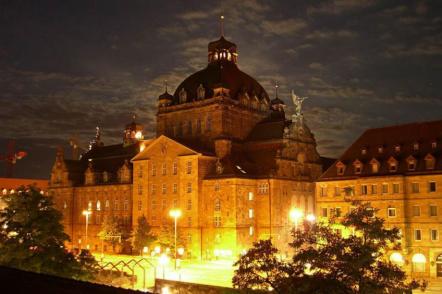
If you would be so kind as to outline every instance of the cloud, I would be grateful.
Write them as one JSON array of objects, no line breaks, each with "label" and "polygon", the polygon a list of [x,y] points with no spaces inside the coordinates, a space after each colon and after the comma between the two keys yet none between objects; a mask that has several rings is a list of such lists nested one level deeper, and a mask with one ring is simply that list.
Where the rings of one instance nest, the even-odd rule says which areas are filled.
[{"label": "cloud", "polygon": [[364,9],[372,6],[378,3],[374,0],[334,0],[332,1],[324,1],[317,5],[310,6],[307,10],[307,14],[312,15],[318,14],[333,15],[337,15],[351,12]]},{"label": "cloud", "polygon": [[283,20],[265,20],[261,25],[262,30],[263,28],[264,33],[278,35],[280,36],[291,35],[298,33],[307,27],[307,23],[305,21],[298,19],[287,19]]},{"label": "cloud", "polygon": [[311,33],[307,34],[305,38],[311,40],[321,40],[337,38],[354,38],[358,36],[357,32],[353,32],[348,30],[340,30],[336,31],[322,30],[324,31],[318,30],[316,30]]},{"label": "cloud", "polygon": [[309,64],[309,68],[315,70],[324,70],[325,68],[322,64],[317,62],[312,62],[314,63]]},{"label": "cloud", "polygon": [[185,20],[198,20],[207,19],[210,15],[209,13],[202,11],[187,11],[189,12],[185,12],[177,16],[179,18]]}]

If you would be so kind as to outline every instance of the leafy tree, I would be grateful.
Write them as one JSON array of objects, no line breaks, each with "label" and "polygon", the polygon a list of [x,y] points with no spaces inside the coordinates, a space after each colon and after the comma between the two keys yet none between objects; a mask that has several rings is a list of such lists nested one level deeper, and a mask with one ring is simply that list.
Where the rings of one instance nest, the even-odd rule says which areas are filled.
[{"label": "leafy tree", "polygon": [[136,251],[136,252],[140,252],[140,256],[142,253],[142,251],[145,246],[149,247],[152,243],[156,241],[157,237],[153,234],[151,232],[151,227],[147,221],[146,217],[144,215],[140,217],[139,217],[137,221],[137,227],[134,234],[134,239],[133,246]]},{"label": "leafy tree", "polygon": [[117,227],[121,239],[121,253],[130,254],[132,253],[132,247],[131,240],[132,236],[130,226],[126,223],[123,220],[123,218],[119,218]]},{"label": "leafy tree", "polygon": [[100,232],[98,234],[99,238],[112,246],[112,251],[115,252],[115,247],[116,249],[117,244],[121,243],[121,238],[120,225],[118,220],[117,217],[111,216],[105,216],[102,223]]},{"label": "leafy tree", "polygon": [[73,254],[68,252],[64,246],[65,242],[69,241],[69,236],[64,233],[63,225],[61,224],[62,214],[54,208],[52,198],[41,194],[35,186],[19,187],[15,194],[5,195],[2,198],[6,205],[4,209],[0,211],[0,264],[21,269],[35,272],[55,275],[72,278],[85,279],[91,278],[93,263],[81,263]]},{"label": "leafy tree", "polygon": [[[165,225],[161,227],[158,236],[156,243],[161,246],[162,249],[169,248],[171,253],[172,254],[173,254],[175,245],[175,235],[173,223],[169,225]],[[177,247],[184,247],[185,245],[185,240],[182,234],[178,228],[177,237]]]},{"label": "leafy tree", "polygon": [[[400,237],[398,228],[388,229],[384,228],[384,220],[375,216],[368,203],[364,204],[354,203],[357,207],[342,218],[341,223],[337,223],[336,219],[332,219],[329,224],[322,223],[312,224],[305,221],[304,230],[293,231],[294,241],[290,244],[295,253],[292,260],[284,261],[277,258],[277,250],[272,245],[270,240],[257,242],[249,251],[236,262],[238,268],[233,279],[234,286],[243,289],[255,288],[260,289],[267,289],[272,288],[278,293],[403,293],[419,286],[418,282],[407,283],[405,272],[385,258],[385,252],[391,249],[400,250]],[[344,238],[336,228],[337,224],[354,233]]]}]

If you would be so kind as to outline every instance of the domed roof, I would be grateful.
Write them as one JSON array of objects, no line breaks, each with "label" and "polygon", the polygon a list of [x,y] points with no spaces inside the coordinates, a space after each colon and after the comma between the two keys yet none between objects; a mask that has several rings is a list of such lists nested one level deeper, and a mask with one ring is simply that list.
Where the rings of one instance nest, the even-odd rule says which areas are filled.
[{"label": "domed roof", "polygon": [[283,101],[277,97],[271,100],[271,105],[275,105],[280,104],[285,105],[284,101]]},{"label": "domed roof", "polygon": [[221,36],[218,40],[210,42],[208,45],[208,50],[209,52],[218,50],[219,51],[223,49],[235,51],[236,53],[236,44],[229,41],[224,38],[224,36]]},{"label": "domed roof", "polygon": [[161,100],[168,100],[172,101],[173,99],[173,95],[169,94],[167,90],[162,94],[160,95],[158,99]]},{"label": "domed roof", "polygon": [[251,98],[255,95],[260,99],[269,99],[265,90],[256,80],[240,70],[235,63],[226,61],[210,62],[206,68],[191,75],[182,82],[177,88],[174,94],[174,103],[179,103],[179,94],[183,87],[187,94],[188,102],[190,101],[197,100],[197,88],[201,85],[206,89],[205,97],[212,97],[214,88],[221,86],[230,90],[230,97],[233,99],[238,99],[238,94],[243,93],[247,93]]}]

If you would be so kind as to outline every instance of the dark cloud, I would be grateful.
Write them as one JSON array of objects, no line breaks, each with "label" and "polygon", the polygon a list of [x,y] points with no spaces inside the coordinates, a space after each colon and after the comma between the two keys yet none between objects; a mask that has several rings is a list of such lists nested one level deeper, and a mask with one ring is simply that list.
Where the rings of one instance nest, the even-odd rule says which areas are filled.
[{"label": "dark cloud", "polygon": [[238,44],[240,68],[257,79],[272,96],[275,80],[280,84],[280,97],[287,102],[287,114],[291,114],[290,90],[309,98],[305,103],[305,118],[317,139],[320,154],[337,157],[365,128],[422,120],[440,119],[442,106],[440,77],[442,73],[442,4],[438,1],[410,1],[404,2],[364,0],[286,1],[255,0],[199,1],[162,1],[41,1],[35,3],[24,1],[5,1],[0,4],[0,100],[2,106],[0,132],[4,146],[7,138],[16,138],[21,146],[30,152],[30,156],[17,165],[17,176],[47,177],[56,145],[67,145],[69,138],[76,136],[83,147],[93,137],[97,124],[101,127],[104,141],[108,144],[120,142],[123,128],[134,113],[145,127],[147,136],[153,136],[155,128],[156,98],[164,91],[166,79],[171,93],[185,77],[205,66],[207,62],[207,43],[219,37],[220,30],[219,15],[225,15],[224,30],[227,38]]}]

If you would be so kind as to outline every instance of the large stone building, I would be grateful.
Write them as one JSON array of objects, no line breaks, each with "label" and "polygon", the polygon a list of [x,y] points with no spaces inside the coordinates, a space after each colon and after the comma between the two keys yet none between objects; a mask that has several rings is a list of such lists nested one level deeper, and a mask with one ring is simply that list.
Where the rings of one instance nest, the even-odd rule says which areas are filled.
[{"label": "large stone building", "polygon": [[296,108],[290,121],[284,113],[285,103],[276,95],[272,100],[258,82],[238,68],[237,46],[222,37],[208,45],[208,65],[202,70],[191,75],[180,84],[173,95],[166,92],[158,97],[157,136],[149,140],[142,140],[141,127],[134,123],[127,126],[123,144],[103,147],[98,136],[87,153],[79,160],[66,160],[59,151],[52,172],[50,189],[59,208],[63,211],[66,230],[72,238],[72,246],[79,246],[84,239],[86,218],[82,214],[83,209],[91,211],[88,236],[88,242],[92,249],[100,249],[100,243],[96,235],[105,216],[114,215],[125,219],[135,227],[139,216],[145,215],[156,233],[173,224],[168,212],[173,208],[179,208],[183,214],[178,220],[178,233],[185,246],[188,257],[197,258],[234,257],[260,238],[272,238],[280,248],[285,252],[292,225],[289,220],[289,209],[296,207],[302,209],[307,213],[314,211],[314,182],[322,172],[321,158],[317,152],[314,136],[306,125],[301,110],[302,98],[292,95]]},{"label": "large stone building", "polygon": [[397,227],[401,230],[402,240],[402,250],[389,252],[388,257],[401,266],[413,277],[442,277],[442,239],[440,235],[442,228],[442,120],[432,122],[416,123],[366,130],[345,152],[318,180],[316,186],[316,214],[324,218],[347,213],[351,207],[351,200],[358,200],[371,203],[372,207],[378,209],[377,215],[385,219],[387,227]]}]

